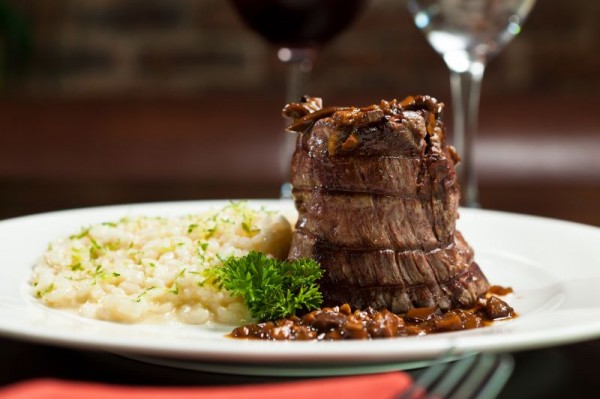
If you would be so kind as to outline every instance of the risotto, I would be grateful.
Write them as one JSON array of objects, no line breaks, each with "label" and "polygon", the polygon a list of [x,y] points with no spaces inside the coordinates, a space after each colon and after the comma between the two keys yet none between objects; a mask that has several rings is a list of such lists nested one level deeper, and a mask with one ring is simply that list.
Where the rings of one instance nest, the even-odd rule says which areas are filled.
[{"label": "risotto", "polygon": [[31,280],[32,294],[47,306],[73,310],[86,317],[121,322],[151,322],[201,324],[211,321],[236,325],[250,319],[247,307],[240,298],[235,298],[205,282],[204,269],[221,266],[223,259],[232,256],[243,256],[253,249],[280,258],[286,257],[291,238],[291,226],[286,217],[265,209],[254,209],[244,202],[232,202],[224,207],[196,214],[172,218],[137,216],[85,227],[79,232],[52,242],[34,267]]}]

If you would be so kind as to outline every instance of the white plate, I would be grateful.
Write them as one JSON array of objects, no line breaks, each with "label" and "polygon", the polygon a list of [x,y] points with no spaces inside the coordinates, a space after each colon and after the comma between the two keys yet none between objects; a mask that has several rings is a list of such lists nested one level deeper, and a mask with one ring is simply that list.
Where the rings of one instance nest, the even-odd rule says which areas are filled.
[{"label": "white plate", "polygon": [[[77,231],[82,226],[136,214],[174,216],[222,205],[225,201],[198,201],[129,205],[83,209],[35,215],[0,222],[0,334],[21,339],[74,347],[99,349],[126,354],[131,357],[188,368],[207,369],[213,365],[216,371],[241,372],[255,367],[255,374],[271,373],[276,369],[308,370],[320,366],[324,371],[315,374],[334,374],[340,370],[340,365],[368,370],[374,366],[404,368],[402,364],[418,364],[435,357],[452,347],[459,351],[511,351],[544,347],[600,337],[600,296],[596,294],[600,283],[600,228],[541,218],[481,210],[462,209],[458,227],[476,251],[476,259],[491,283],[513,287],[515,293],[507,299],[521,317],[482,329],[417,337],[364,341],[320,342],[278,342],[230,339],[224,336],[231,328],[226,326],[179,326],[129,325],[85,319],[73,314],[44,307],[28,294],[28,279],[32,265],[51,240]],[[293,214],[293,203],[288,201],[250,201]]]}]

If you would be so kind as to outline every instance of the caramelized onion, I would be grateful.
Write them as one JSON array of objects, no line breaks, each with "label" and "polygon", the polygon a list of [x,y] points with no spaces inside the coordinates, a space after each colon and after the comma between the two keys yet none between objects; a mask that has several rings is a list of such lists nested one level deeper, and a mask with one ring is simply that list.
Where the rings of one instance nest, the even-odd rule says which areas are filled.
[{"label": "caramelized onion", "polygon": [[[438,308],[413,308],[403,315],[397,315],[385,309],[376,310],[372,308],[352,310],[349,304],[316,310],[299,317],[295,316],[279,320],[245,325],[234,329],[230,337],[271,340],[322,340],[367,339],[398,337],[474,329],[486,326],[497,320],[516,317],[514,310],[505,302],[490,292],[480,299],[473,309],[455,309],[443,311]],[[500,291],[507,292],[512,290],[504,288]],[[501,287],[493,289],[499,291]]]}]

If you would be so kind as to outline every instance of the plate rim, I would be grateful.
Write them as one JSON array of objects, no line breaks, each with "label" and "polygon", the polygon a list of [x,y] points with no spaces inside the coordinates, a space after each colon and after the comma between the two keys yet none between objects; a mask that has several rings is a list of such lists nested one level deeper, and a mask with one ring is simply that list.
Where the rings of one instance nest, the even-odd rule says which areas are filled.
[{"label": "plate rim", "polygon": [[[145,340],[133,346],[131,341],[111,342],[107,339],[93,340],[86,336],[76,338],[66,335],[56,335],[52,330],[44,331],[30,331],[0,320],[0,335],[22,340],[83,349],[101,349],[177,359],[186,359],[207,361],[221,359],[234,361],[271,362],[297,361],[302,362],[316,361],[325,362],[345,361],[357,358],[352,352],[365,341],[319,342],[290,342],[254,341],[250,344],[235,344],[233,349],[228,349],[220,343],[199,351],[188,352],[182,347],[149,348]],[[451,346],[463,351],[515,351],[559,345],[600,337],[600,320],[594,323],[588,323],[588,328],[575,327],[566,333],[547,336],[547,332],[530,332],[528,339],[523,339],[524,332],[519,339],[507,334],[506,339],[491,346],[488,339],[473,339],[469,345],[468,338],[477,335],[469,332],[446,333],[438,335],[433,339],[426,337],[403,337],[390,340],[370,340],[369,346],[376,349],[371,356],[363,355],[360,360],[364,362],[379,361],[420,360],[434,358]],[[150,209],[201,207],[219,206],[232,201],[247,201],[251,204],[273,206],[277,205],[280,209],[293,208],[293,202],[289,200],[269,199],[217,199],[213,200],[203,200],[148,202],[68,209],[21,216],[0,221],[0,231],[6,226],[34,221],[38,219],[72,216],[79,214],[114,212],[134,209],[138,212]],[[470,216],[485,215],[498,218],[513,218],[530,221],[534,223],[549,223],[583,231],[600,236],[600,228],[580,223],[544,217],[492,210],[460,208],[459,213]],[[403,355],[388,349],[393,340],[402,340],[406,342],[427,342],[426,347],[407,351]],[[314,348],[315,345],[328,345],[326,356],[319,356],[306,348]],[[270,348],[266,356],[259,356],[266,348]],[[286,349],[280,352],[273,350],[274,347]],[[500,323],[512,323],[512,320]],[[20,298],[29,306],[24,298]],[[92,322],[98,321],[85,319]]]}]

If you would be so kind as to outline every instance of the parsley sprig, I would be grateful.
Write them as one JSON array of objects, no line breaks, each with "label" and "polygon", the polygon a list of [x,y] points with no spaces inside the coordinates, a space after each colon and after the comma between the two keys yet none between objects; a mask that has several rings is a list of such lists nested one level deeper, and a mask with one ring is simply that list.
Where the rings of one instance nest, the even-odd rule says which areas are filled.
[{"label": "parsley sprig", "polygon": [[301,259],[290,261],[280,261],[268,257],[261,253],[254,251],[243,257],[230,257],[225,260],[223,266],[212,268],[208,270],[209,277],[218,288],[230,291],[232,295],[242,297],[249,309],[252,317],[260,321],[277,319],[290,316],[301,310],[311,310],[319,307],[322,302],[322,296],[317,282],[323,273],[319,264],[311,259]]}]

